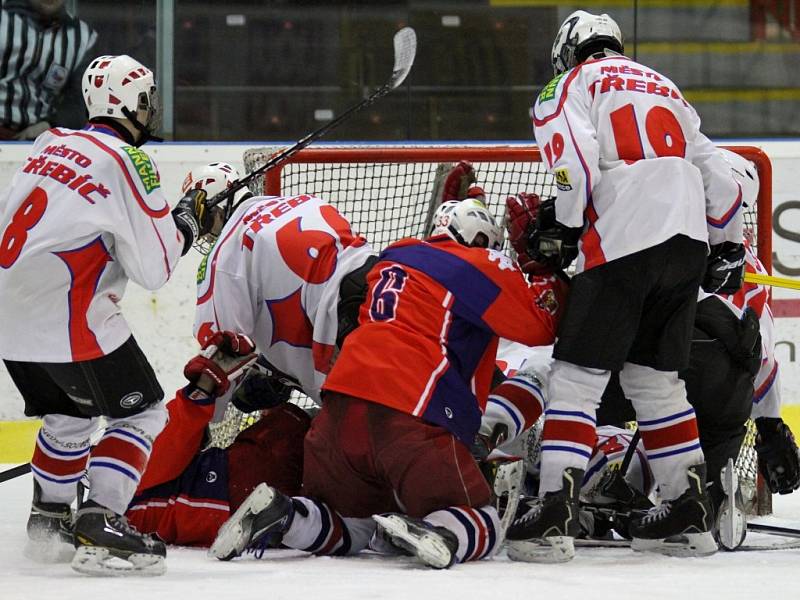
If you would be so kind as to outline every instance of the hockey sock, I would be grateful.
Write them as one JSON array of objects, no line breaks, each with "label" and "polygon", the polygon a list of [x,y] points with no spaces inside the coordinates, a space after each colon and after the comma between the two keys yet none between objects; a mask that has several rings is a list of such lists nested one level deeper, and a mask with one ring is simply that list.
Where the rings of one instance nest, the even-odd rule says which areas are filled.
[{"label": "hockey sock", "polygon": [[457,562],[464,562],[481,559],[490,556],[494,551],[498,542],[500,527],[497,510],[491,504],[480,508],[462,507],[451,507],[436,511],[426,516],[424,520],[432,525],[445,528],[455,534],[459,543],[456,554]]},{"label": "hockey sock", "polygon": [[548,387],[549,403],[545,412],[545,420],[542,437],[541,468],[539,494],[562,490],[562,472],[570,466],[584,471],[593,451],[596,439],[596,409],[610,376],[610,371],[586,368],[555,359],[551,372]]},{"label": "hockey sock", "polygon": [[620,382],[636,411],[638,423],[649,464],[659,488],[661,499],[672,500],[680,496],[689,486],[687,467],[704,462],[704,456],[700,445],[694,409],[688,403],[684,384],[676,372],[657,371],[648,367],[627,363],[620,375]]},{"label": "hockey sock", "polygon": [[292,548],[320,555],[339,555],[354,554],[367,547],[370,538],[375,528],[375,523],[371,518],[365,519],[343,518],[326,504],[306,497],[292,497],[295,508],[295,514],[290,527],[283,537],[283,544]]},{"label": "hockey sock", "polygon": [[97,429],[97,419],[71,417],[55,414],[45,416],[36,439],[36,445],[31,462],[31,470],[42,491],[41,501],[70,504],[76,497],[76,485],[84,473],[90,450],[90,434]]},{"label": "hockey sock", "polygon": [[544,409],[544,395],[539,382],[522,374],[507,379],[492,390],[488,399],[481,429],[491,433],[497,423],[505,424],[508,429],[508,439],[512,440],[531,427],[539,419]]},{"label": "hockey sock", "polygon": [[159,403],[140,413],[122,418],[108,418],[105,432],[97,445],[92,449],[89,461],[88,476],[90,484],[89,499],[119,514],[124,514],[134,494],[149,459],[154,440],[164,427],[168,414],[163,402]]}]

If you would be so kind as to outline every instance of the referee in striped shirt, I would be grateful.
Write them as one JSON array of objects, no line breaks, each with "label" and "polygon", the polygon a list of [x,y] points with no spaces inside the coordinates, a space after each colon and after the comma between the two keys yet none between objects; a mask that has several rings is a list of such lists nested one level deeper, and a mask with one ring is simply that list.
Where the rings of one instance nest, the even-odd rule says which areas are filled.
[{"label": "referee in striped shirt", "polygon": [[52,125],[79,128],[86,121],[80,86],[82,74],[92,57],[89,53],[96,41],[96,32],[84,22],[69,15],[64,8],[64,0],[3,0],[0,15],[0,140],[21,139],[33,139]]}]

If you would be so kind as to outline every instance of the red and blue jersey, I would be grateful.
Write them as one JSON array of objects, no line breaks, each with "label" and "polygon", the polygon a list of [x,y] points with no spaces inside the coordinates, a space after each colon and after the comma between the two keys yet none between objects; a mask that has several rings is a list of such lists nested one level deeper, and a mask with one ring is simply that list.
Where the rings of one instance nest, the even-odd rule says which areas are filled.
[{"label": "red and blue jersey", "polygon": [[498,251],[462,246],[444,235],[425,240],[404,239],[386,248],[366,279],[370,290],[360,312],[360,325],[347,339],[323,388],[385,405],[444,427],[465,443],[470,443],[478,430],[489,392],[499,336],[531,346],[553,343],[557,319],[541,296],[554,293],[552,289],[533,291],[512,261]]},{"label": "red and blue jersey", "polygon": [[216,447],[200,453],[207,426],[213,415],[214,403],[210,400],[204,405],[191,401],[181,389],[175,398],[167,404],[170,416],[168,424],[155,441],[150,459],[139,486],[126,514],[132,525],[142,532],[157,533],[166,543],[209,546],[220,527],[230,515],[227,452]]}]

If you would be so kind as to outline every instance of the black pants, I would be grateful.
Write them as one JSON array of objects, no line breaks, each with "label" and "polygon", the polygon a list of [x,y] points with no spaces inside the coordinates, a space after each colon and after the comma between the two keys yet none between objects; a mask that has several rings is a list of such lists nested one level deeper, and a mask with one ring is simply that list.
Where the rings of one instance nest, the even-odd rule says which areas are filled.
[{"label": "black pants", "polygon": [[[746,422],[752,409],[753,383],[760,361],[761,344],[756,315],[748,315],[741,321],[717,298],[711,297],[698,304],[697,317],[693,331],[689,366],[678,373],[686,386],[688,400],[696,412],[700,441],[705,457],[712,498],[718,506],[722,499],[719,474],[729,458],[736,460],[746,432]],[[604,394],[597,414],[598,426],[616,424],[636,420],[633,408],[620,387],[618,378],[614,373]]]},{"label": "black pants", "polygon": [[620,371],[626,361],[664,371],[679,371],[687,366],[698,291],[705,269],[707,248],[705,243],[678,235],[658,245],[615,260],[577,275],[572,280],[565,314],[560,322],[553,357],[583,367]]},{"label": "black pants", "polygon": [[43,416],[49,414],[60,414],[77,417],[107,416],[117,418],[139,413],[163,399],[164,394],[149,363],[132,335],[122,346],[105,356],[92,360],[68,363],[35,363],[3,360],[9,373],[25,402],[25,415],[30,416]]}]

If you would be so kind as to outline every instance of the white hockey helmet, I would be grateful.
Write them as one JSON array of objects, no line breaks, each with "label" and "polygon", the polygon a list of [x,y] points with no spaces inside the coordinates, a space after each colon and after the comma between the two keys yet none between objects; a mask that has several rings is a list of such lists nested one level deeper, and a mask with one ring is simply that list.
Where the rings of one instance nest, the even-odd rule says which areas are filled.
[{"label": "white hockey helmet", "polygon": [[[229,163],[215,162],[191,170],[185,177],[180,190],[184,195],[192,189],[201,189],[205,191],[209,200],[229,188],[241,178],[237,169]],[[217,206],[211,208],[213,218],[218,218],[220,222],[212,231],[196,241],[194,247],[203,254],[207,254],[217,237],[221,228],[227,221],[239,203],[251,194],[247,187],[243,187]]]},{"label": "white hockey helmet", "polygon": [[433,216],[432,223],[432,227],[430,235],[436,235],[447,234],[447,228],[450,222],[450,216],[455,207],[461,202],[458,200],[449,200],[442,203],[436,210]]},{"label": "white hockey helmet", "polygon": [[560,27],[553,44],[551,58],[555,76],[564,73],[582,62],[591,54],[607,49],[617,54],[622,54],[624,50],[623,36],[618,25],[611,17],[606,14],[595,15],[582,10],[578,10],[569,15]]},{"label": "white hockey helmet", "polygon": [[[152,71],[128,55],[101,56],[93,60],[84,72],[82,80],[82,93],[90,119],[98,117],[111,117],[129,120],[143,136],[139,143],[144,143],[160,127],[161,107]],[[142,121],[137,114],[140,110],[145,112]]]},{"label": "white hockey helmet", "polygon": [[737,153],[721,148],[720,150],[731,168],[735,180],[741,185],[742,191],[742,198],[743,204],[747,207],[756,206],[760,183],[758,172],[754,163]]},{"label": "white hockey helmet", "polygon": [[481,247],[499,250],[503,243],[503,231],[497,224],[493,216],[482,202],[471,198],[467,198],[458,202],[449,214],[449,221],[445,233],[454,240],[466,246],[475,247]]}]

